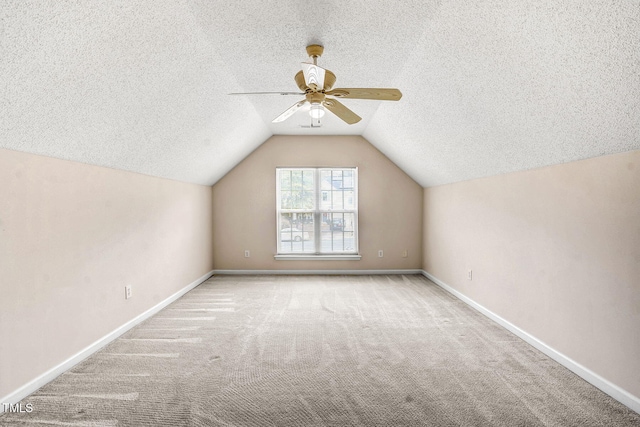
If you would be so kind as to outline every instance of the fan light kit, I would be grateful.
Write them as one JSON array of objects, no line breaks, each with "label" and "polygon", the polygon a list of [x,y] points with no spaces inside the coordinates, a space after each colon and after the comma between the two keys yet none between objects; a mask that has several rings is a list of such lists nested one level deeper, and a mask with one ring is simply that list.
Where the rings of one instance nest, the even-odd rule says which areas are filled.
[{"label": "fan light kit", "polygon": [[325,114],[324,108],[319,104],[315,104],[311,106],[309,113],[312,118],[317,119],[322,118]]},{"label": "fan light kit", "polygon": [[268,92],[234,93],[229,95],[257,95],[268,94],[291,95],[305,95],[304,99],[296,103],[274,119],[272,123],[279,123],[290,117],[304,105],[308,102],[311,106],[308,114],[316,121],[325,115],[325,108],[348,124],[354,124],[362,120],[359,116],[342,104],[335,98],[346,98],[393,101],[401,100],[402,94],[398,89],[380,88],[346,88],[332,89],[337,77],[334,73],[317,65],[317,58],[321,56],[324,48],[319,45],[309,45],[306,50],[313,63],[302,63],[302,70],[297,73],[294,78],[297,85],[302,92]]}]

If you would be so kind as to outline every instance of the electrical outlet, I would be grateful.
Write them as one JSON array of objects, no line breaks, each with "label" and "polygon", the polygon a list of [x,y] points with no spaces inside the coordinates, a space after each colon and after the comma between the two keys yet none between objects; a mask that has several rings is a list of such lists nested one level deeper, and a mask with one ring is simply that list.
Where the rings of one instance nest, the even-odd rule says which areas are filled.
[{"label": "electrical outlet", "polygon": [[245,258],[249,258],[250,256],[250,252],[249,250],[245,250],[244,252],[244,256]]},{"label": "electrical outlet", "polygon": [[383,257],[383,250],[379,250],[378,253],[378,257]]},{"label": "electrical outlet", "polygon": [[132,290],[130,285],[126,285],[128,286],[125,286],[125,299],[127,299],[131,298],[132,294]]},{"label": "electrical outlet", "polygon": [[472,278],[472,270],[468,270],[468,280],[470,280],[471,282]]},{"label": "electrical outlet", "polygon": [[407,258],[408,256],[408,249],[407,251],[406,249],[402,251],[401,255],[403,258]]}]

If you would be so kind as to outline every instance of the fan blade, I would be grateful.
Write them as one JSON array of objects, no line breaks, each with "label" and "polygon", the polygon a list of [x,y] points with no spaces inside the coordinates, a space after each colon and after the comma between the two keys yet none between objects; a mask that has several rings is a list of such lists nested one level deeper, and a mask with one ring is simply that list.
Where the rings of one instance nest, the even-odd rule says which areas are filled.
[{"label": "fan blade", "polygon": [[306,103],[306,99],[300,101],[289,108],[280,115],[273,120],[272,119],[272,123],[277,123],[281,122],[285,120],[295,113],[302,105]]},{"label": "fan blade", "polygon": [[310,88],[317,90],[321,90],[324,88],[325,74],[325,69],[313,64],[306,63],[302,63],[302,69],[304,76],[306,85]]},{"label": "fan blade", "polygon": [[249,92],[247,93],[230,93],[227,95],[262,95],[266,94],[271,95],[271,94],[276,95],[305,95],[305,93],[303,92]]},{"label": "fan blade", "polygon": [[376,88],[339,88],[326,92],[326,95],[334,96],[340,98],[366,99],[377,100],[389,100],[396,101],[402,98],[402,94],[398,89]]},{"label": "fan blade", "polygon": [[348,124],[354,124],[360,121],[362,117],[360,117],[341,103],[334,99],[325,99],[322,104],[330,111]]}]

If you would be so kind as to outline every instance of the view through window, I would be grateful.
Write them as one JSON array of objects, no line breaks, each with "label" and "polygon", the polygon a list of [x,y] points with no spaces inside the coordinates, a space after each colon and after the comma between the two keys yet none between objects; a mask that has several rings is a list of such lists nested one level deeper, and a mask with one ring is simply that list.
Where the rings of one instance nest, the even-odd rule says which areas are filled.
[{"label": "view through window", "polygon": [[278,234],[277,238],[278,254],[303,254],[308,255],[319,254],[358,254],[357,227],[357,168],[277,168],[277,204]]}]

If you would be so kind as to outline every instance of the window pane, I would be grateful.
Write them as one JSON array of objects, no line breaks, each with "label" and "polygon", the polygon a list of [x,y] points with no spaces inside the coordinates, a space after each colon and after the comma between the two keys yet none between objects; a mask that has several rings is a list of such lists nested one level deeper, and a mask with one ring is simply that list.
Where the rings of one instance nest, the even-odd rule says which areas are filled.
[{"label": "window pane", "polygon": [[289,170],[283,169],[279,170],[280,180],[280,209],[300,209],[311,210],[315,209],[315,193],[314,176],[315,174],[313,170]]},{"label": "window pane", "polygon": [[314,191],[315,187],[314,182],[314,174],[315,174],[313,170],[307,170],[303,171],[303,190],[308,191]]},{"label": "window pane", "polygon": [[330,210],[331,208],[331,191],[321,190],[320,206],[320,210]]},{"label": "window pane", "polygon": [[302,175],[303,171],[301,170],[295,170],[291,172],[292,174],[292,189],[295,191],[301,191],[302,189]]},{"label": "window pane", "polygon": [[342,170],[324,170],[320,172],[321,179],[320,192],[320,204],[319,209],[327,211],[332,210],[350,210],[356,208],[355,184],[355,172],[349,168]]},{"label": "window pane", "polygon": [[331,180],[331,171],[329,170],[323,170],[320,172],[321,178],[321,189],[324,190],[330,190],[332,189]]},{"label": "window pane", "polygon": [[343,199],[343,191],[332,191],[332,204],[331,208],[334,209],[342,209],[344,208]]},{"label": "window pane", "polygon": [[353,213],[326,213],[322,215],[323,221],[321,232],[321,248],[322,252],[351,252],[355,250],[355,219]]},{"label": "window pane", "polygon": [[355,209],[355,194],[353,190],[345,190],[343,194],[344,198],[344,209],[348,209],[350,210]]},{"label": "window pane", "polygon": [[280,253],[294,253],[315,252],[314,229],[314,217],[312,212],[306,213],[282,213],[280,216],[280,230],[279,234],[280,244]]},{"label": "window pane", "polygon": [[314,209],[315,201],[315,195],[313,191],[304,191],[303,193],[303,197],[302,199],[300,208],[305,209]]},{"label": "window pane", "polygon": [[335,170],[333,171],[332,172],[332,185],[334,189],[342,189],[343,173],[341,170]]},{"label": "window pane", "polygon": [[283,190],[281,192],[281,209],[292,209],[293,207],[293,203],[291,191],[287,191]]},{"label": "window pane", "polygon": [[344,170],[343,173],[343,188],[346,189],[353,189],[354,187],[354,175],[352,170]]},{"label": "window pane", "polygon": [[280,179],[280,189],[284,191],[290,191],[291,189],[291,171],[287,170],[281,170],[279,171]]}]

